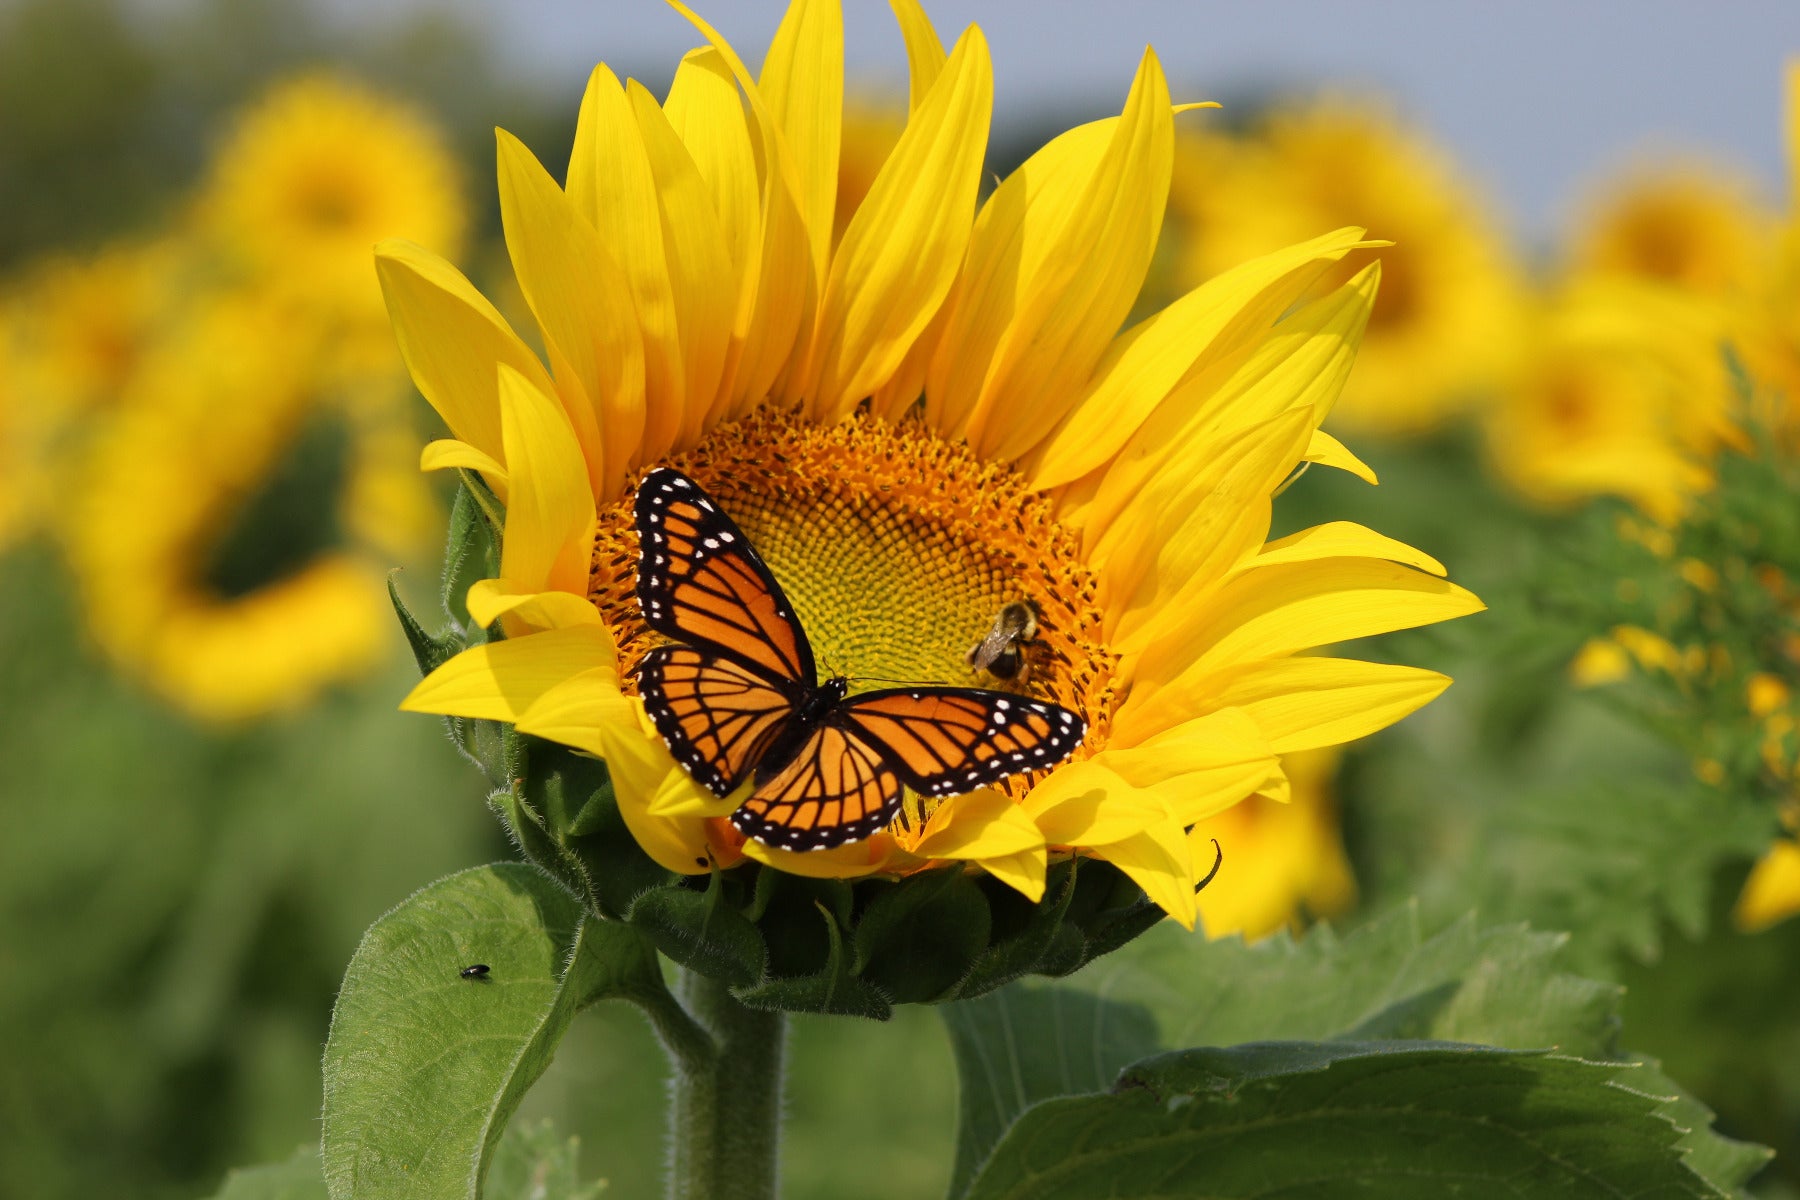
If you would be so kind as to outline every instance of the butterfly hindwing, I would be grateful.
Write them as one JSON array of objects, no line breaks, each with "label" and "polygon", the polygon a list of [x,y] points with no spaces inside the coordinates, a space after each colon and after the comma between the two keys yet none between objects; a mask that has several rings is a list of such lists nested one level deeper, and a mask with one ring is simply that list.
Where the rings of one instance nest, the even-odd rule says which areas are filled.
[{"label": "butterfly hindwing", "polygon": [[842,705],[838,719],[874,748],[909,787],[923,795],[942,796],[966,792],[1020,772],[1054,766],[1075,750],[1086,735],[1085,721],[1062,706],[1001,692],[978,689],[929,687],[878,691],[852,697]]},{"label": "butterfly hindwing", "polygon": [[795,712],[790,694],[735,661],[683,646],[663,646],[649,652],[640,664],[638,680],[645,707],[676,759],[697,781],[717,795],[726,796],[745,779],[784,730]]},{"label": "butterfly hindwing", "polygon": [[772,846],[796,850],[815,850],[866,839],[890,823],[901,805],[902,781],[877,750],[844,728],[825,723],[813,730],[792,760],[752,793],[732,815],[732,823],[747,836]]},{"label": "butterfly hindwing", "polygon": [[641,545],[637,589],[645,624],[664,635],[733,658],[772,679],[815,685],[816,671],[811,648],[785,595],[764,562],[732,520],[695,483],[679,472],[665,467],[648,474],[637,491],[635,518]]}]

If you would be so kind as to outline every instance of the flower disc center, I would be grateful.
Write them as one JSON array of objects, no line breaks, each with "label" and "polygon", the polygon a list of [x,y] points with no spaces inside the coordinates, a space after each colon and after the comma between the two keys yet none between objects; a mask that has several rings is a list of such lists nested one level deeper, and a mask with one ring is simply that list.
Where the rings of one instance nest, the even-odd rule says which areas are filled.
[{"label": "flower disc center", "polygon": [[[813,648],[821,679],[846,676],[852,693],[913,684],[1010,690],[1058,702],[1088,719],[1090,748],[1100,744],[1110,706],[1115,658],[1103,644],[1096,580],[1082,563],[1076,537],[1055,522],[1050,503],[1003,464],[984,463],[963,445],[945,441],[916,426],[862,418],[826,427],[767,410],[713,431],[700,446],[667,462],[695,480],[741,528],[783,587]],[[627,673],[662,637],[644,627],[635,596],[638,552],[629,494],[600,511],[592,597],[615,635]],[[991,632],[1009,604],[1033,607],[1036,629],[1015,643],[1017,669],[984,670],[971,662],[971,651]]]}]

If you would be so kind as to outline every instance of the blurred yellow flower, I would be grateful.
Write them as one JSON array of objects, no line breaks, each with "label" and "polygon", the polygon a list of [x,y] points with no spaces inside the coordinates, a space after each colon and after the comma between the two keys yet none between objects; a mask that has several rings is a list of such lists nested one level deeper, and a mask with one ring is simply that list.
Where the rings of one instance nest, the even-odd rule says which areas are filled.
[{"label": "blurred yellow flower", "polygon": [[[1383,286],[1361,347],[1357,370],[1333,415],[1345,429],[1388,435],[1416,434],[1437,427],[1469,400],[1494,388],[1514,366],[1523,310],[1522,288],[1508,248],[1481,198],[1445,153],[1369,100],[1326,96],[1308,104],[1280,108],[1259,119],[1248,136],[1237,141],[1201,134],[1184,138],[1171,204],[1176,249],[1171,259],[1179,284],[1188,287],[1238,261],[1351,222],[1394,244],[1381,252]],[[1369,260],[1368,251],[1348,256],[1318,286],[1331,287]]]},{"label": "blurred yellow flower", "polygon": [[1261,794],[1198,824],[1195,836],[1218,839],[1224,857],[1219,875],[1201,892],[1198,901],[1202,928],[1212,937],[1240,934],[1253,940],[1283,928],[1297,928],[1303,921],[1334,916],[1348,910],[1355,900],[1356,885],[1343,845],[1333,783],[1342,754],[1337,748],[1283,755],[1283,770],[1291,789],[1286,802]]},{"label": "blurred yellow flower", "polygon": [[[1402,718],[1449,683],[1428,670],[1293,655],[1313,646],[1471,613],[1481,605],[1426,554],[1345,522],[1267,542],[1271,497],[1301,460],[1362,467],[1318,427],[1344,384],[1379,278],[1371,266],[1309,304],[1300,301],[1321,273],[1367,243],[1347,228],[1236,266],[1121,334],[1156,247],[1173,156],[1173,106],[1157,56],[1146,52],[1121,115],[1058,136],[978,206],[993,90],[986,41],[972,25],[947,55],[920,8],[896,4],[912,67],[910,119],[834,249],[843,80],[841,13],[829,1],[791,7],[757,78],[707,24],[690,16],[710,45],[685,57],[665,102],[597,67],[583,101],[565,188],[513,137],[500,135],[500,199],[510,254],[547,346],[549,371],[453,266],[409,243],[382,247],[381,275],[403,354],[454,438],[427,446],[424,465],[474,467],[508,500],[500,576],[469,590],[470,613],[510,635],[464,652],[425,678],[404,706],[499,721],[605,758],[632,835],[666,869],[692,875],[748,857],[785,872],[850,878],[970,862],[1037,900],[1050,854],[1109,860],[1188,926],[1212,849],[1187,828],[1259,792],[1284,792],[1279,754],[1347,741]],[[959,797],[912,799],[908,815],[869,839],[807,854],[747,841],[725,820],[739,800],[706,792],[677,764],[645,718],[633,671],[654,642],[637,608],[632,490],[648,466],[676,465],[714,496],[762,551],[832,672],[975,684],[966,653],[1008,601],[1036,601],[1039,642],[1018,685],[1082,713],[1090,735],[1074,761]]]},{"label": "blurred yellow flower", "polygon": [[365,670],[390,643],[381,585],[383,570],[420,551],[437,517],[428,492],[409,468],[410,426],[398,377],[332,377],[325,366],[324,331],[265,297],[225,293],[192,304],[171,334],[152,345],[109,419],[96,429],[78,473],[61,500],[60,528],[94,641],[118,664],[197,717],[228,722],[299,706],[325,685]]},{"label": "blurred yellow flower", "polygon": [[1733,916],[1736,926],[1748,932],[1758,931],[1800,913],[1800,842],[1790,836],[1776,840],[1754,867],[1740,894]]},{"label": "blurred yellow flower", "polygon": [[112,246],[86,259],[58,256],[28,268],[0,303],[0,457],[5,458],[4,485],[0,490],[0,547],[35,531],[46,517],[57,485],[55,476],[79,438],[83,421],[115,404],[150,344],[173,315],[173,299],[190,264],[178,242],[167,240]]},{"label": "blurred yellow flower", "polygon": [[1723,355],[1730,327],[1726,312],[1715,303],[1665,287],[1613,277],[1575,280],[1549,301],[1539,318],[1520,375],[1487,415],[1488,453],[1499,476],[1530,500],[1554,506],[1605,494],[1626,497],[1657,520],[1674,519],[1686,497],[1710,484],[1709,460],[1720,445],[1735,440],[1736,397]]},{"label": "blurred yellow flower", "polygon": [[1575,271],[1587,275],[1623,275],[1722,300],[1742,301],[1766,273],[1775,217],[1759,198],[1753,182],[1712,164],[1678,162],[1640,167],[1606,183],[1592,196],[1571,240],[1570,260]]},{"label": "blurred yellow flower", "polygon": [[195,207],[201,232],[231,257],[239,270],[290,299],[321,305],[339,320],[380,321],[383,309],[370,258],[372,246],[383,237],[403,236],[459,248],[469,224],[459,170],[436,127],[412,107],[353,82],[326,75],[310,75],[282,82],[240,115],[217,152]]}]

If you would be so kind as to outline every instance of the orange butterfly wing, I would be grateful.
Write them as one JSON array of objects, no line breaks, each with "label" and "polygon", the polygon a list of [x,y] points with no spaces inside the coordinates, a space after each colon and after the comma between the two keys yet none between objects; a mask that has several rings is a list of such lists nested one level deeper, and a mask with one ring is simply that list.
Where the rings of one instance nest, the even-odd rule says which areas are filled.
[{"label": "orange butterfly wing", "polygon": [[750,774],[784,730],[796,711],[789,695],[733,660],[683,646],[664,646],[650,651],[640,665],[638,679],[646,709],[675,757],[697,781],[718,796],[727,795]]},{"label": "orange butterfly wing", "polygon": [[1051,767],[1075,751],[1086,735],[1086,724],[1077,714],[1061,706],[1001,692],[978,689],[932,687],[878,691],[852,697],[843,704],[836,718],[876,749],[907,786],[924,795],[940,796],[964,793],[1022,771]]},{"label": "orange butterfly wing", "polygon": [[732,815],[732,823],[747,836],[775,847],[799,850],[824,849],[870,837],[892,821],[899,808],[903,794],[901,780],[874,749],[843,728],[827,723],[813,730],[792,760],[756,789]]},{"label": "orange butterfly wing", "polygon": [[635,515],[640,541],[638,597],[646,625],[665,635],[732,658],[772,681],[816,687],[816,671],[812,651],[787,599],[769,569],[735,524],[694,482],[674,469],[662,468],[647,475],[636,494]]}]

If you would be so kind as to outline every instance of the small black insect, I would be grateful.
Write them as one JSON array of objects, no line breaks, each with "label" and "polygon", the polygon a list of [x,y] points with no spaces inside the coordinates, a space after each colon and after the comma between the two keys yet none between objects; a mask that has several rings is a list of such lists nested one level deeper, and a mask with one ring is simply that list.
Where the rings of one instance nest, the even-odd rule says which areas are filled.
[{"label": "small black insect", "polygon": [[465,979],[479,980],[487,978],[491,969],[486,963],[477,963],[460,969],[459,975]]}]

